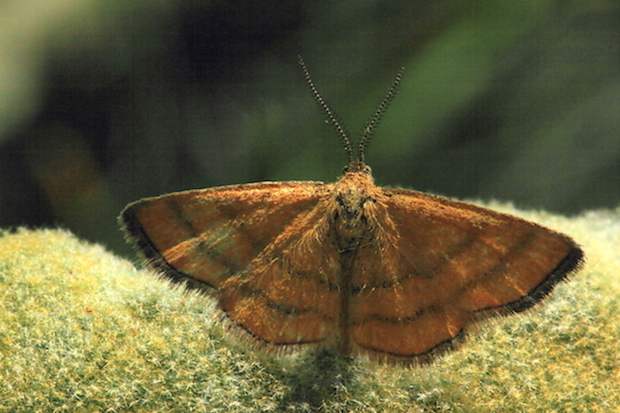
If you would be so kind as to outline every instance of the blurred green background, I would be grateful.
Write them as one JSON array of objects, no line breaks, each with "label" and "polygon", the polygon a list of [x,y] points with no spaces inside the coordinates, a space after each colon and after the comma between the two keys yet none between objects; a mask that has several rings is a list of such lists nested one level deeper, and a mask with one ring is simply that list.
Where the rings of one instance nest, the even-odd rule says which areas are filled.
[{"label": "blurred green background", "polygon": [[128,253],[115,219],[124,205],[138,198],[187,189],[266,180],[336,180],[346,161],[341,145],[309,92],[296,58],[301,53],[320,92],[349,128],[354,139],[375,109],[401,66],[407,67],[400,90],[374,136],[366,156],[379,185],[403,186],[453,197],[513,201],[516,206],[572,214],[588,209],[616,207],[620,204],[620,5],[617,1],[485,0],[386,1],[220,1],[164,0],[154,1],[84,0],[41,2],[12,0],[0,4],[0,226],[61,226],[121,253]]}]

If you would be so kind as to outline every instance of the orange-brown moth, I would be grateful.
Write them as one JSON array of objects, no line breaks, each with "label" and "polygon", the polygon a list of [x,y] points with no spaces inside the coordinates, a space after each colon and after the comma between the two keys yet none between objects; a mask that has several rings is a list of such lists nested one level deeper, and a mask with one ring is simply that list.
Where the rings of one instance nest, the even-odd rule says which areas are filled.
[{"label": "orange-brown moth", "polygon": [[455,347],[463,339],[468,326],[488,317],[505,315],[526,310],[547,296],[557,284],[581,266],[584,253],[571,238],[520,218],[417,191],[374,186],[371,170],[364,163],[365,148],[372,132],[395,92],[402,75],[402,68],[376,112],[364,128],[356,160],[348,136],[318,92],[300,58],[307,81],[315,97],[342,139],[350,161],[336,183],[304,181],[254,183],[185,191],[140,200],[126,206],[119,218],[128,239],[146,258],[148,265],[173,280],[214,296],[227,323],[265,349],[284,349],[313,346],[335,351],[343,355],[362,355],[378,361],[408,365],[431,361],[435,355]]}]

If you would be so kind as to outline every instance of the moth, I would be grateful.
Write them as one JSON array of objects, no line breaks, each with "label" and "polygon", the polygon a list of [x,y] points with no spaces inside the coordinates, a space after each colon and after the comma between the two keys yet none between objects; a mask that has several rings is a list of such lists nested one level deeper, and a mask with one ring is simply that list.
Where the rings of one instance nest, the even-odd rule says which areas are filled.
[{"label": "moth", "polygon": [[579,246],[567,236],[523,219],[470,204],[412,190],[376,186],[364,156],[371,134],[395,94],[403,73],[401,69],[387,94],[364,128],[355,155],[347,132],[320,95],[300,57],[303,72],[313,95],[342,140],[349,161],[341,177],[334,183],[308,181],[262,182],[177,192],[130,203],[118,217],[128,241],[146,258],[147,265],[172,280],[212,296],[226,324],[261,348],[275,351],[317,346],[346,356],[359,355],[380,362],[410,365],[429,362],[438,354],[458,347],[470,326],[484,319],[524,311],[545,298],[557,284],[579,269],[585,256]]}]

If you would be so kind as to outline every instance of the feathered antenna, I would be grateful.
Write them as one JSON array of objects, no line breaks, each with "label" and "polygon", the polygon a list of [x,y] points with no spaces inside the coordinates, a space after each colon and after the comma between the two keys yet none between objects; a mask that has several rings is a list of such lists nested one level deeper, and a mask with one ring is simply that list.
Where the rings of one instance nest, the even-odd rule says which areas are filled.
[{"label": "feathered antenna", "polygon": [[[358,146],[358,161],[363,165],[365,160],[365,150],[371,137],[375,127],[377,126],[386,110],[396,93],[404,72],[404,67],[401,67],[396,76],[385,97],[377,108],[373,116],[366,122],[361,134]],[[310,88],[318,104],[324,111],[329,121],[333,125],[341,139],[348,157],[348,165],[352,166],[354,162],[352,145],[349,138],[350,134],[332,111],[319,93],[312,80],[305,64],[301,56],[298,56],[306,81]]]},{"label": "feathered antenna", "polygon": [[327,118],[334,127],[339,135],[343,143],[345,151],[348,157],[348,164],[353,165],[353,153],[352,146],[349,139],[349,134],[345,127],[339,121],[322,97],[315,86],[312,80],[304,62],[301,56],[299,56],[299,62],[302,67],[306,80],[319,106],[323,109],[327,117]]},{"label": "feathered antenna", "polygon": [[360,160],[364,164],[365,151],[374,129],[377,126],[386,110],[396,93],[404,72],[404,67],[401,67],[396,77],[383,100],[377,108],[374,114],[366,123],[362,131],[358,147],[359,162]]}]

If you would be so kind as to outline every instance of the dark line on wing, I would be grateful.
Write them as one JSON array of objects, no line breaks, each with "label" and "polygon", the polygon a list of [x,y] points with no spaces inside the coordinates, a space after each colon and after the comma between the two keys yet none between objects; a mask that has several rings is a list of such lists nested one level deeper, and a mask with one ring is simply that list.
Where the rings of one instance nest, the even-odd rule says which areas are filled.
[{"label": "dark line on wing", "polygon": [[399,325],[403,325],[408,324],[423,316],[439,312],[440,307],[434,305],[430,305],[425,307],[422,307],[415,311],[412,316],[399,317],[391,316],[387,316],[376,314],[369,315],[360,320],[359,320],[349,324],[353,326],[357,326],[373,321],[377,321],[383,323],[387,323]]},{"label": "dark line on wing", "polygon": [[[174,211],[176,219],[186,230],[190,237],[184,241],[197,240],[191,244],[194,250],[197,250],[205,254],[210,258],[229,269],[229,274],[232,275],[244,269],[236,265],[233,261],[226,259],[224,253],[215,247],[218,240],[205,240],[201,239],[202,232],[197,230],[197,228],[186,218],[182,208],[182,204],[171,198],[167,203],[170,209]],[[226,210],[219,206],[213,205],[221,215],[226,216]],[[229,226],[226,228],[238,229],[239,223],[235,226]],[[174,268],[171,263],[166,262],[169,266]],[[243,233],[247,235],[247,230]],[[248,238],[251,238],[248,234]],[[178,270],[176,272],[182,272]]]},{"label": "dark line on wing", "polygon": [[[229,274],[232,275],[243,269],[238,267],[231,261],[224,258],[224,254],[213,246],[216,242],[203,240],[201,238],[201,231],[198,231],[191,221],[186,218],[182,208],[182,203],[176,202],[173,197],[167,201],[168,207],[175,213],[175,217],[177,222],[184,227],[189,236],[184,242],[196,239],[196,241],[191,243],[194,250],[197,250],[205,254],[210,258],[229,269]],[[187,274],[177,269],[160,254],[162,260],[166,262],[167,266],[172,268],[179,273],[191,277]],[[222,208],[215,205],[213,206],[221,213],[223,212]]]},{"label": "dark line on wing", "polygon": [[146,259],[149,265],[175,283],[184,283],[189,288],[204,291],[206,287],[210,289],[215,289],[216,287],[204,281],[198,280],[177,269],[167,261],[154,245],[137,219],[133,207],[128,207],[122,213],[121,218],[127,238],[135,249]]},{"label": "dark line on wing", "polygon": [[333,318],[311,308],[304,309],[294,305],[286,305],[275,301],[265,295],[262,290],[243,285],[238,289],[244,293],[244,297],[253,297],[258,296],[265,304],[265,306],[281,314],[287,315],[291,315],[314,314],[319,318],[326,321],[333,321]]},{"label": "dark line on wing", "polygon": [[[224,259],[221,251],[209,245],[210,243],[201,239],[201,232],[186,218],[182,208],[182,203],[175,201],[175,198],[169,198],[166,203],[168,207],[173,211],[177,223],[183,227],[189,236],[184,242],[196,239],[197,241],[191,244],[192,246],[197,248],[215,261],[229,269],[229,275],[232,275],[243,269],[238,267],[231,261]],[[193,288],[201,288],[206,285],[212,288],[216,288],[215,286],[205,281],[197,279],[175,267],[174,265],[167,261],[151,241],[141,225],[140,226],[141,232],[144,239],[148,244],[149,248],[155,253],[153,257],[150,257],[153,264],[157,264],[157,269],[161,270],[164,274],[176,282],[184,281],[188,283],[188,287]],[[139,224],[134,214],[131,220]],[[199,283],[198,286],[191,285],[195,282]],[[220,213],[221,208],[216,207]],[[188,282],[192,279],[192,283]]]},{"label": "dark line on wing", "polygon": [[[497,309],[505,308],[514,312],[521,312],[531,307],[548,295],[556,284],[566,277],[567,274],[578,266],[584,253],[580,249],[575,247],[556,267],[540,284],[535,287],[527,294],[514,301],[497,306],[474,310],[475,313]],[[459,296],[465,291],[471,289],[473,285],[478,284],[482,281],[496,278],[507,271],[505,263],[510,261],[509,257],[530,246],[537,237],[536,231],[531,231],[524,236],[521,241],[513,245],[507,254],[502,257],[503,259],[491,268],[480,277],[467,283],[455,291],[453,296]],[[412,316],[404,317],[389,317],[378,314],[369,315],[354,324],[357,325],[372,321],[388,322],[396,324],[406,324],[425,314],[436,311],[431,310],[437,306],[431,305],[417,310]],[[503,314],[491,314],[498,316]]]},{"label": "dark line on wing", "polygon": [[364,290],[375,289],[385,289],[404,284],[406,282],[411,279],[423,279],[427,280],[435,278],[435,275],[441,267],[458,255],[464,253],[469,245],[474,244],[477,237],[469,236],[462,241],[462,242],[455,244],[453,248],[440,257],[441,262],[423,273],[415,270],[415,263],[410,263],[410,267],[413,271],[402,276],[375,284],[353,285],[351,289],[351,294],[356,295],[361,294]]},{"label": "dark line on wing", "polygon": [[569,252],[551,272],[535,287],[527,294],[520,298],[511,302],[499,306],[482,308],[474,312],[482,312],[500,309],[505,309],[514,312],[522,312],[532,307],[546,297],[554,288],[558,283],[566,279],[571,273],[582,265],[584,256],[583,251],[574,245]]},{"label": "dark line on wing", "polygon": [[[501,257],[501,260],[494,266],[477,278],[470,281],[454,292],[453,296],[458,296],[467,291],[473,288],[473,286],[478,285],[488,280],[497,280],[504,274],[508,274],[508,269],[505,264],[512,261],[510,257],[516,255],[521,251],[533,244],[538,235],[537,231],[533,230],[526,233],[519,242],[515,243],[505,255]],[[503,305],[492,307],[487,307],[484,309],[474,310],[474,312],[484,311],[485,309],[500,308],[507,306],[509,304],[503,304]],[[527,294],[516,300],[517,301],[527,297]]]},{"label": "dark line on wing", "polygon": [[455,335],[447,339],[420,353],[408,354],[404,354],[387,351],[375,347],[356,344],[360,347],[374,352],[392,357],[413,361],[417,358],[420,358],[419,362],[426,363],[432,361],[432,357],[448,351],[453,350],[464,341],[465,335],[465,329],[460,329]]},{"label": "dark line on wing", "polygon": [[[214,260],[231,269],[233,274],[246,270],[251,262],[256,258],[288,227],[302,214],[313,210],[321,199],[317,198],[310,202],[303,200],[283,206],[262,208],[253,212],[264,215],[281,215],[280,210],[287,209],[294,204],[307,204],[294,215],[290,216],[288,222],[282,223],[281,232],[267,242],[260,240],[256,237],[256,232],[251,230],[255,224],[247,215],[244,219],[238,219],[238,215],[234,215],[234,208],[227,208],[224,206],[215,206],[223,216],[234,217],[230,219],[228,225],[222,225],[230,234],[234,234],[244,239],[244,242],[249,242],[257,253],[249,259],[242,267],[238,266],[235,261],[224,259],[228,250],[233,248],[226,247],[223,251],[218,247],[219,241],[229,237],[224,237],[216,239],[204,240],[196,242],[208,256]],[[200,238],[199,234],[196,238]]]},{"label": "dark line on wing", "polygon": [[[477,278],[468,282],[460,288],[454,291],[453,296],[459,296],[465,291],[471,289],[472,285],[478,284],[482,281],[497,278],[498,275],[506,272],[505,262],[510,261],[508,257],[522,250],[532,243],[532,241],[535,237],[536,233],[532,231],[527,233],[520,242],[514,245],[507,254],[503,256],[501,260],[494,266]],[[416,312],[414,316],[408,317],[388,317],[380,315],[379,314],[366,317],[358,322],[361,324],[373,320],[403,324],[406,322],[412,321],[417,318],[428,312],[427,310],[434,306],[430,306],[425,308],[421,308]],[[410,277],[400,277],[399,280]],[[475,310],[476,313],[481,310]],[[467,240],[473,239],[472,237]],[[392,285],[396,284],[395,281]],[[504,307],[504,305],[498,307]]]},{"label": "dark line on wing", "polygon": [[214,261],[221,264],[227,268],[228,268],[228,272],[231,276],[237,273],[246,269],[248,267],[241,267],[237,266],[235,262],[230,260],[225,257],[224,253],[215,247],[216,242],[198,239],[195,243],[192,244],[192,249],[200,253],[204,253],[206,255]]},{"label": "dark line on wing", "polygon": [[455,290],[452,296],[457,297],[461,295],[465,292],[471,289],[474,285],[479,284],[488,280],[492,280],[500,278],[502,274],[507,273],[506,263],[512,262],[511,261],[510,257],[515,255],[520,251],[530,246],[537,237],[537,232],[533,230],[526,233],[519,242],[513,244],[507,253],[499,257],[500,258],[496,264],[485,272],[480,274],[477,278],[473,279],[466,283],[460,288]]},{"label": "dark line on wing", "polygon": [[191,222],[185,218],[185,215],[181,207],[181,203],[175,201],[175,197],[172,197],[167,200],[166,204],[175,214],[176,220],[179,221],[189,234],[190,234],[190,238],[194,238],[198,236],[198,232]]}]

